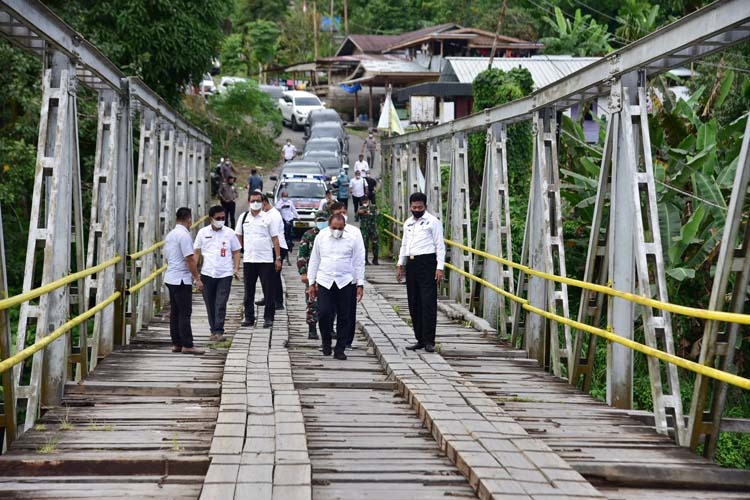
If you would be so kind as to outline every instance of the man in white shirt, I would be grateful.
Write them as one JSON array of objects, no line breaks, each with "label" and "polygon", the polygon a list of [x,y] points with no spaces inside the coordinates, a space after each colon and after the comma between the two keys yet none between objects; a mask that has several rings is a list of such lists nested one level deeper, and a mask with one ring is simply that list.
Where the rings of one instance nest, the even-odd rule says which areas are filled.
[{"label": "man in white shirt", "polygon": [[333,194],[333,192],[331,189],[327,189],[325,198],[321,200],[318,209],[324,211],[328,211],[331,204],[337,201]]},{"label": "man in white shirt", "polygon": [[219,341],[223,340],[226,307],[230,293],[233,275],[239,279],[240,255],[240,244],[234,231],[225,225],[226,215],[223,206],[214,206],[209,209],[210,225],[201,229],[196,236],[194,244],[194,253],[196,261],[200,262],[202,256],[201,277],[203,284],[203,295],[206,306],[212,341]]},{"label": "man in white shirt", "polygon": [[362,299],[364,287],[364,246],[361,234],[358,229],[352,226],[347,226],[343,215],[338,213],[330,217],[328,227],[320,231],[315,240],[309,262],[307,276],[310,284],[309,293],[313,301],[317,296],[319,309],[319,325],[322,337],[322,349],[325,356],[331,355],[331,347],[334,317],[336,315],[336,328],[337,334],[334,357],[340,360],[346,360],[345,348],[353,340],[356,310],[356,303]]},{"label": "man in white shirt", "polygon": [[412,216],[405,221],[403,228],[403,235],[397,267],[397,281],[400,282],[406,273],[407,296],[410,314],[415,335],[417,342],[406,349],[413,350],[424,348],[428,352],[434,352],[437,311],[437,285],[443,278],[445,255],[445,246],[441,221],[426,211],[426,194],[417,192],[412,194],[409,199]]},{"label": "man in white shirt", "polygon": [[[282,265],[284,260],[288,261],[288,257],[290,249],[289,244],[292,240],[287,240],[285,236],[285,224],[281,214],[270,202],[268,197],[263,193],[261,196],[263,210],[269,219],[270,223],[275,226],[279,234],[278,235]],[[275,284],[274,288],[275,310],[284,310],[283,295],[283,287],[281,277],[281,267],[274,275]],[[257,305],[266,305],[267,299],[271,297],[264,296],[264,298],[256,302]]]},{"label": "man in white shirt", "polygon": [[293,145],[291,139],[287,139],[286,144],[282,148],[282,158],[283,162],[287,162],[293,160],[296,156],[297,152],[297,148]]},{"label": "man in white shirt", "polygon": [[170,334],[173,345],[172,351],[193,354],[202,354],[206,351],[194,347],[191,325],[192,303],[192,288],[194,280],[199,290],[204,289],[197,267],[197,262],[194,256],[193,243],[189,229],[192,224],[192,217],[190,208],[182,207],[177,210],[175,228],[166,236],[164,254],[167,264],[164,281],[169,291],[170,303]]},{"label": "man in white shirt", "polygon": [[362,176],[360,171],[355,170],[355,177],[350,180],[350,190],[353,202],[355,216],[355,220],[359,220],[357,215],[361,201],[367,194],[367,183]]},{"label": "man in white shirt", "polygon": [[280,194],[280,199],[276,202],[275,207],[281,215],[283,221],[285,245],[287,245],[286,252],[282,252],[282,256],[289,263],[288,255],[291,251],[293,246],[292,244],[293,230],[292,221],[299,218],[299,215],[297,211],[293,200],[290,199],[287,191],[282,191]]},{"label": "man in white shirt", "polygon": [[360,171],[363,177],[368,177],[368,174],[370,167],[368,163],[364,158],[363,154],[359,154],[359,160],[354,162],[354,168],[355,172]]},{"label": "man in white shirt", "polygon": [[244,250],[243,260],[245,293],[244,302],[244,309],[245,319],[241,326],[252,326],[255,321],[254,301],[257,281],[259,277],[264,296],[270,298],[266,303],[264,310],[264,328],[269,328],[273,326],[275,312],[274,301],[276,280],[274,274],[281,270],[281,253],[279,241],[283,234],[279,233],[279,225],[263,211],[262,194],[258,192],[252,192],[249,196],[249,210],[241,216],[236,231],[240,244]]}]

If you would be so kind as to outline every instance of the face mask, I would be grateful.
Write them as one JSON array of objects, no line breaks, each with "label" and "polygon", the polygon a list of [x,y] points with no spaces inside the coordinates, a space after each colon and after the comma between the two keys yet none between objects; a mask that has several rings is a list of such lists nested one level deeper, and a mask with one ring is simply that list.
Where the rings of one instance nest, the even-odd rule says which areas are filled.
[{"label": "face mask", "polygon": [[324,221],[322,222],[318,222],[316,223],[316,227],[321,230],[326,228],[327,226],[328,228],[328,222]]},{"label": "face mask", "polygon": [[212,223],[213,227],[218,230],[223,228],[225,224],[225,221],[221,220],[214,220]]},{"label": "face mask", "polygon": [[425,211],[423,210],[412,210],[411,212],[414,218],[417,219],[421,218],[424,215]]},{"label": "face mask", "polygon": [[341,229],[332,229],[331,233],[332,233],[333,238],[340,239],[343,237],[343,230]]},{"label": "face mask", "polygon": [[256,211],[258,211],[262,209],[262,203],[258,201],[254,202],[251,202],[250,205],[251,210]]}]

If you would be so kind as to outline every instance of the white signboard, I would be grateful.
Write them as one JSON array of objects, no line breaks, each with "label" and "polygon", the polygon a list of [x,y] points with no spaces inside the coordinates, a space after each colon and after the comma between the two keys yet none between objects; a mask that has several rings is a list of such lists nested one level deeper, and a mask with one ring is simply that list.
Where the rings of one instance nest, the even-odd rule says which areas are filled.
[{"label": "white signboard", "polygon": [[413,123],[434,123],[436,120],[435,105],[436,101],[434,96],[410,96],[410,121]]}]

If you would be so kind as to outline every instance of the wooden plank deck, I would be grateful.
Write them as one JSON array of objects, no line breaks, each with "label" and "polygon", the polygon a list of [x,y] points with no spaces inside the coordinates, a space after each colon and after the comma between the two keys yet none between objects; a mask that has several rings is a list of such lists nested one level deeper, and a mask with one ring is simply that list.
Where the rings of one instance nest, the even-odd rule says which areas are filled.
[{"label": "wooden plank deck", "polygon": [[[439,313],[437,338],[442,356],[450,367],[478,387],[531,435],[540,439],[610,498],[750,498],[750,471],[741,471],[721,468],[685,448],[678,447],[668,438],[625,411],[614,409],[539,368],[535,361],[527,359],[525,351],[515,349]],[[408,316],[405,285],[396,283],[393,265],[367,267],[367,280],[385,297],[405,321]]]},{"label": "wooden plank deck", "polygon": [[352,350],[348,350],[346,362],[321,355],[320,341],[308,340],[303,297],[304,289],[295,270],[287,269],[284,274],[289,298],[287,309],[289,320],[289,349],[295,386],[299,392],[312,470],[312,497],[317,500],[352,499],[425,500],[451,498],[477,498],[466,478],[442,451],[409,404],[397,391],[395,381],[389,380],[363,335],[358,334]]},{"label": "wooden plank deck", "polygon": [[[35,427],[23,435],[0,460],[0,498],[49,498],[62,499],[85,498],[194,498],[199,495],[209,463],[208,455],[217,416],[226,349],[212,349],[202,356],[171,353],[167,310],[162,312],[126,346],[118,348],[101,362],[82,384],[67,384],[62,405],[46,411]],[[200,295],[194,295],[193,328],[196,345],[205,346],[210,343],[205,307]],[[235,292],[230,301],[227,323],[228,333],[237,327],[240,320],[238,297]]]}]

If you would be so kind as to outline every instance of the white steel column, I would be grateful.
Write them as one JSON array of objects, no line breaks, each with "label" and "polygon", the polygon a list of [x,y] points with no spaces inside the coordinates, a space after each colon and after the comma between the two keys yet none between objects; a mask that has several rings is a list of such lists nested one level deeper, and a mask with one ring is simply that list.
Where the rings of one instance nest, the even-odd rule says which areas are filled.
[{"label": "white steel column", "polygon": [[[466,133],[455,133],[452,138],[452,155],[449,192],[451,196],[447,206],[446,219],[451,240],[471,247],[471,231],[468,180],[468,149]],[[465,288],[465,277],[458,273],[452,271],[449,275],[449,296],[454,300],[465,305],[468,294]],[[471,255],[459,248],[450,245],[448,251],[450,262],[453,266],[471,273],[473,269],[473,260]]]},{"label": "white steel column", "polygon": [[442,220],[443,216],[442,207],[442,188],[441,181],[440,160],[439,139],[431,139],[428,144],[427,162],[425,178],[425,192],[427,199],[427,205],[428,209],[433,215]]},{"label": "white steel column", "polygon": [[[40,285],[33,281],[37,259],[37,249],[43,250],[42,275],[41,285],[60,279],[69,273],[71,252],[71,228],[73,175],[77,174],[77,138],[75,66],[65,55],[54,51],[50,55],[50,65],[43,77],[43,92],[37,152],[37,158],[23,288],[24,293]],[[27,399],[25,423],[20,428],[20,433],[31,427],[37,415],[40,401],[46,405],[58,404],[61,398],[66,375],[68,352],[66,338],[60,338],[47,348],[33,355],[29,386],[20,386],[23,364],[16,365],[14,372],[16,383],[17,399]],[[68,287],[62,287],[40,297],[38,305],[22,303],[18,325],[17,352],[26,346],[27,336],[34,330],[36,340],[43,338],[68,320],[69,306]]]}]

